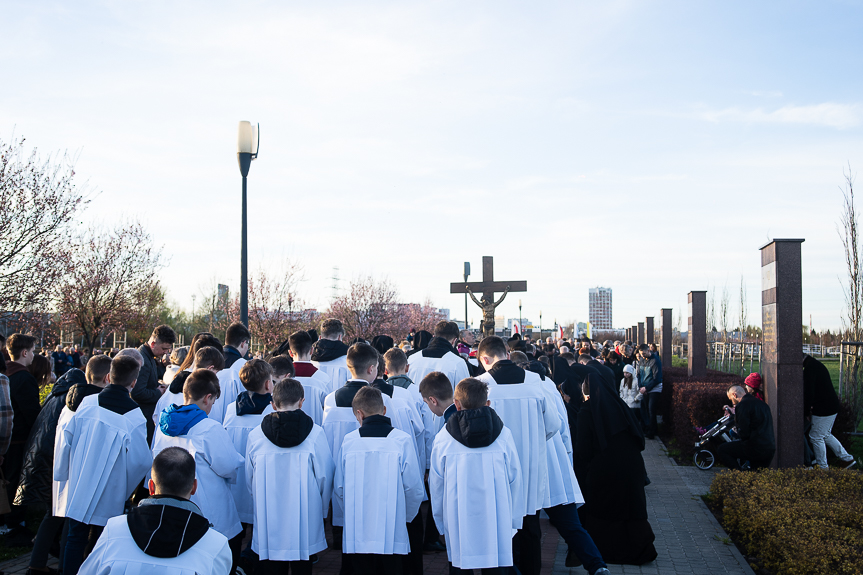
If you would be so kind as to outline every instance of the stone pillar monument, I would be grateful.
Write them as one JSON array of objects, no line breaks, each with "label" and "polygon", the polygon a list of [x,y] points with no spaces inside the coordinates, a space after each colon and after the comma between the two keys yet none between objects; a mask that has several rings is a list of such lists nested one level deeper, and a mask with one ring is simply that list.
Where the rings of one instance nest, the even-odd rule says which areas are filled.
[{"label": "stone pillar monument", "polygon": [[645,326],[644,322],[638,322],[637,327],[637,345],[641,345],[645,343]]},{"label": "stone pillar monument", "polygon": [[772,411],[777,449],[772,466],[787,468],[801,465],[803,461],[804,438],[803,434],[804,416],[803,406],[802,299],[801,239],[776,239],[761,248],[762,280],[762,315],[763,345],[761,366],[766,400]]},{"label": "stone pillar monument", "polygon": [[630,341],[637,345],[637,336],[638,330],[637,326],[632,326],[631,329],[631,334]]},{"label": "stone pillar monument", "polygon": [[702,377],[706,375],[707,366],[706,345],[706,291],[693,291],[688,294],[688,376],[693,377]]},{"label": "stone pillar monument", "polygon": [[654,317],[645,317],[645,334],[646,338],[645,343],[650,344],[655,342]]},{"label": "stone pillar monument", "polygon": [[660,342],[660,354],[663,367],[667,366],[671,368],[672,362],[672,358],[673,352],[672,309],[664,308],[661,311]]}]

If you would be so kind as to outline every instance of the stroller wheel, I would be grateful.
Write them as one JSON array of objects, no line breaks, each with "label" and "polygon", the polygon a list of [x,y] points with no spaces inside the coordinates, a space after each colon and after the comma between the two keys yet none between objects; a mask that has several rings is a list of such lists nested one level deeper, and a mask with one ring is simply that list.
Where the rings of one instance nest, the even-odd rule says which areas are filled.
[{"label": "stroller wheel", "polygon": [[703,470],[709,469],[713,466],[715,462],[715,458],[713,454],[710,450],[703,449],[695,453],[694,458],[694,462],[697,467]]}]

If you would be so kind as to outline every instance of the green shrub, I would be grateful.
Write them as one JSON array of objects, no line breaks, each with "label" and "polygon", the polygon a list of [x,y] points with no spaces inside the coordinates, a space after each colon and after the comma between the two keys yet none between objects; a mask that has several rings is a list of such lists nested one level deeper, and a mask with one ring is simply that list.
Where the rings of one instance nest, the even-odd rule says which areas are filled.
[{"label": "green shrub", "polygon": [[812,470],[797,469],[765,470],[757,472],[724,471],[716,475],[711,486],[711,502],[721,513],[721,523],[737,542],[745,548],[747,553],[761,558],[765,566],[778,575],[800,575],[817,573],[856,574],[863,573],[863,473],[838,469]]}]

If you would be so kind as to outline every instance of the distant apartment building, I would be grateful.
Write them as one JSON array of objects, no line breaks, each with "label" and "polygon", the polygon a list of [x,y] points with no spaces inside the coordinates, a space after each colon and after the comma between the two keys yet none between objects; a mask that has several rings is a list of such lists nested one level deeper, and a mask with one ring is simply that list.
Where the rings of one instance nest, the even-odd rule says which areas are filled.
[{"label": "distant apartment building", "polygon": [[603,287],[589,288],[589,320],[593,330],[608,330],[613,329],[612,324],[612,289]]}]

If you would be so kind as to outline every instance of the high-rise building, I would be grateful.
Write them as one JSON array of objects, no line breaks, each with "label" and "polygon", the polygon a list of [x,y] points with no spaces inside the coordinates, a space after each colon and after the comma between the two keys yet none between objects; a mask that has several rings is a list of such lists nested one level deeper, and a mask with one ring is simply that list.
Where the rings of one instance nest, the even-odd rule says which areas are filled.
[{"label": "high-rise building", "polygon": [[589,320],[593,330],[608,330],[612,329],[612,289],[603,287],[589,288]]}]

